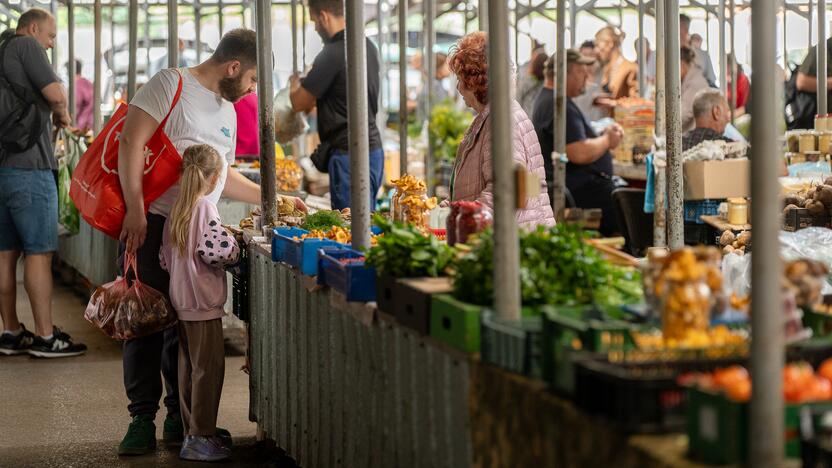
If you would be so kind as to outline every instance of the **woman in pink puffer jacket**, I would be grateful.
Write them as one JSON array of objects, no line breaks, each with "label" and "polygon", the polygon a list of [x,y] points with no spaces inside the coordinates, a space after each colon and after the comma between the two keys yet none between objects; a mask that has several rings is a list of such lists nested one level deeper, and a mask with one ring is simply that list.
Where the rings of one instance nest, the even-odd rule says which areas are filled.
[{"label": "woman in pink puffer jacket", "polygon": [[[477,115],[467,130],[457,152],[451,186],[451,200],[480,201],[490,212],[493,208],[493,170],[492,166],[490,109],[488,98],[487,35],[482,32],[475,32],[460,39],[448,62],[458,81],[458,89],[468,106],[476,111]],[[512,101],[512,116],[514,161],[539,177],[542,185],[540,195],[526,200],[525,207],[517,211],[517,222],[520,227],[532,229],[539,225],[554,226],[555,220],[547,191],[544,164],[539,143],[532,123],[518,103]]]}]

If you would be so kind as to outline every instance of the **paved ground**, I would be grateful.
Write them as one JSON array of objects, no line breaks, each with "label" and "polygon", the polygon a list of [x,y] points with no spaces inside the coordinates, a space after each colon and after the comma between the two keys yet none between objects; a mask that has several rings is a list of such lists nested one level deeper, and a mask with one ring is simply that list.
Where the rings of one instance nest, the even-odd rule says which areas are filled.
[{"label": "paved ground", "polygon": [[[87,300],[58,284],[53,297],[55,322],[77,340],[86,343],[90,349],[84,357],[53,360],[38,360],[27,357],[0,357],[0,467],[103,467],[200,466],[179,461],[177,448],[160,447],[155,454],[136,458],[118,458],[116,448],[129,422],[122,380],[121,354],[119,344],[92,328],[82,317]],[[265,455],[266,451],[254,446],[255,424],[248,422],[249,393],[247,376],[239,370],[245,359],[237,353],[229,352],[226,362],[226,376],[218,424],[232,431],[236,445],[234,461],[225,466],[274,466],[273,457]],[[19,294],[17,305],[21,320],[32,329],[33,323],[28,300],[25,294]],[[161,438],[162,413],[157,418],[157,430]],[[231,341],[240,341],[236,335]]]}]

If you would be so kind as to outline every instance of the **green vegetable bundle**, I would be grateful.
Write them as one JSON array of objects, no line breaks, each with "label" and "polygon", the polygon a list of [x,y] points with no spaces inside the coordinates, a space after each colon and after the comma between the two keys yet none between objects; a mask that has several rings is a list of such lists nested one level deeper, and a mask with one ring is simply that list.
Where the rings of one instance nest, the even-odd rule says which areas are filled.
[{"label": "green vegetable bundle", "polygon": [[453,162],[456,156],[458,147],[461,142],[464,135],[473,118],[471,114],[465,111],[459,109],[450,101],[446,101],[435,106],[432,111],[430,120],[429,129],[430,137],[433,144],[435,157],[440,161]]},{"label": "green vegetable bundle", "polygon": [[307,216],[302,226],[302,228],[310,231],[315,230],[327,231],[334,226],[345,227],[345,222],[339,211],[321,210]]},{"label": "green vegetable bundle", "polygon": [[445,271],[453,257],[452,249],[432,235],[425,235],[414,226],[394,223],[376,214],[374,218],[374,224],[382,229],[382,235],[377,237],[377,245],[372,247],[367,253],[366,258],[367,265],[375,267],[379,272],[399,278],[429,276],[434,277],[441,276]]},{"label": "green vegetable bundle", "polygon": [[[535,231],[520,233],[520,275],[523,306],[533,306],[545,304],[569,305],[596,304],[613,306],[640,302],[642,298],[641,279],[637,271],[616,266],[603,259],[596,249],[584,243],[584,234],[579,228],[563,223],[552,229],[539,228]],[[492,304],[494,292],[493,277],[493,237],[488,230],[475,240],[471,249],[460,256],[455,263],[454,282],[455,296],[464,301],[484,305]]]}]

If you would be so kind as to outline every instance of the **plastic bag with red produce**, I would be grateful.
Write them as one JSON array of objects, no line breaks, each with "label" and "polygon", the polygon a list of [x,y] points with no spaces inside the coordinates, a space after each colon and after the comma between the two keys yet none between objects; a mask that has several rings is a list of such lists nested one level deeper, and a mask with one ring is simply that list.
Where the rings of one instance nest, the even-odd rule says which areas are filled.
[{"label": "plastic bag with red produce", "polygon": [[[162,293],[142,283],[138,277],[135,255],[125,254],[125,267],[123,276],[96,289],[87,306],[85,313],[86,320],[103,331],[106,335],[118,340],[128,340],[145,336],[170,328],[177,323],[176,315],[171,305]],[[131,283],[128,279],[128,273],[132,268],[135,278]]]}]

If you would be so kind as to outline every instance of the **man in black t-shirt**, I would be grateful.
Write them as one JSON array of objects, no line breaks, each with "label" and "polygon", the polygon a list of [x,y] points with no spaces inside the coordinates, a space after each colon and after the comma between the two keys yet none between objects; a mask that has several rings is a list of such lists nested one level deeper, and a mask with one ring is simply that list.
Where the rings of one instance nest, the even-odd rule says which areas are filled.
[{"label": "man in black t-shirt", "polygon": [[[330,178],[330,191],[333,209],[342,209],[350,206],[350,175],[347,106],[347,70],[345,46],[345,22],[343,0],[308,0],[310,16],[318,33],[324,41],[323,50],[316,56],[311,69],[304,78],[291,77],[291,100],[294,112],[308,112],[317,107],[318,130],[322,144],[315,150],[327,160],[326,169]],[[367,38],[368,123],[370,156],[371,207],[375,206],[375,197],[383,180],[384,158],[380,134],[375,121],[378,108],[379,84],[379,59],[377,47]]]},{"label": "man in black t-shirt", "polygon": [[[567,51],[566,102],[566,155],[568,160],[566,174],[566,185],[579,208],[600,208],[603,212],[601,231],[603,235],[611,235],[617,231],[614,215],[612,211],[611,193],[614,188],[612,177],[613,172],[611,150],[617,147],[623,136],[623,129],[617,124],[609,125],[600,136],[596,134],[583,114],[573,100],[584,92],[589,75],[589,67],[595,60],[580,54],[577,50],[571,49]],[[547,166],[547,184],[551,178],[552,170],[554,100],[553,94],[555,54],[545,64],[545,72],[546,81],[536,100],[532,118],[538,137]]]}]

